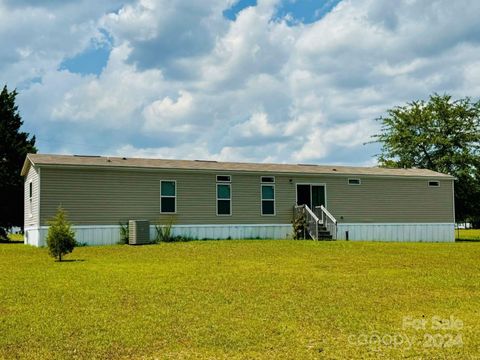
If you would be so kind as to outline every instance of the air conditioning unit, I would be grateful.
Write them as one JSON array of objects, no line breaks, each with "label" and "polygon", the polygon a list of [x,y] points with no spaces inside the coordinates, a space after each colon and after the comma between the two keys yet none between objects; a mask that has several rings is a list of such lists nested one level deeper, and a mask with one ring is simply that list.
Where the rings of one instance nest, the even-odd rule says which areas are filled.
[{"label": "air conditioning unit", "polygon": [[129,220],[129,245],[137,245],[146,244],[150,243],[150,222],[147,220]]}]

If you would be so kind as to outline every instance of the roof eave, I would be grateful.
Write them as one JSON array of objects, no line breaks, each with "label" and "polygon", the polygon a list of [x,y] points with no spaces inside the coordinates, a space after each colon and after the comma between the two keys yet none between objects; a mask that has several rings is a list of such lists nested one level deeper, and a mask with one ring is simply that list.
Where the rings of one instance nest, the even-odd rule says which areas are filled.
[{"label": "roof eave", "polygon": [[29,154],[28,153],[23,164],[21,172],[21,176],[26,176],[31,165],[34,165],[34,163],[31,159]]},{"label": "roof eave", "polygon": [[455,180],[455,177],[450,175],[436,172],[428,175],[404,174],[381,174],[349,173],[308,172],[284,171],[262,170],[223,169],[193,168],[158,167],[146,166],[124,165],[79,164],[41,163],[42,162],[35,163],[31,161],[32,165],[44,167],[59,168],[83,168],[87,167],[105,169],[129,170],[150,171],[159,171],[194,172],[204,172],[208,173],[217,172],[247,173],[254,174],[268,173],[295,176],[346,176],[369,177],[392,178],[432,179]]}]

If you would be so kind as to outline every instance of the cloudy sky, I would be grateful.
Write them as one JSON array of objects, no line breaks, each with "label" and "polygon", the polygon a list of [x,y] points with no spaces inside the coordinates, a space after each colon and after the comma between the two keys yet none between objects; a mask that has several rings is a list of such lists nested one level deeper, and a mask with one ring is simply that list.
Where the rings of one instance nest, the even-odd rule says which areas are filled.
[{"label": "cloudy sky", "polygon": [[378,129],[375,119],[391,107],[416,99],[424,99],[434,92],[477,98],[480,94],[480,1],[475,0],[203,0],[0,0],[0,82],[19,91],[18,102],[26,130],[35,134],[40,153],[90,154],[244,161],[373,165],[379,145],[364,145]]}]

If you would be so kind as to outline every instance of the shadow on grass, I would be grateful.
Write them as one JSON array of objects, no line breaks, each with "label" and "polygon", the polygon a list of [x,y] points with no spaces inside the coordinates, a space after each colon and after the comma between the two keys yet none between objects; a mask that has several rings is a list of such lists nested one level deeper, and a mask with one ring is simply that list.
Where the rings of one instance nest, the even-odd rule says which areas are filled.
[{"label": "shadow on grass", "polygon": [[77,262],[83,262],[87,260],[81,259],[62,259],[61,261],[57,260],[54,261],[58,263]]},{"label": "shadow on grass", "polygon": [[480,239],[456,239],[455,242],[480,242]]},{"label": "shadow on grass", "polygon": [[0,244],[24,244],[24,242],[22,241],[10,241],[0,240]]}]

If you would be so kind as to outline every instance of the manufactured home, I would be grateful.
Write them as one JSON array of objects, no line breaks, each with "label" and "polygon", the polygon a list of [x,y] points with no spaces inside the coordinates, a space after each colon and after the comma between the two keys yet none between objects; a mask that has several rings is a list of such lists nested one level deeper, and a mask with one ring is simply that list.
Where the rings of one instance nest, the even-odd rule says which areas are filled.
[{"label": "manufactured home", "polygon": [[48,220],[52,218],[60,205],[65,209],[76,233],[77,241],[91,245],[114,244],[120,240],[120,224],[132,220],[149,220],[151,225],[151,237],[155,232],[154,224],[173,224],[174,233],[198,239],[255,238],[288,238],[292,233],[292,217],[299,212],[307,217],[309,235],[313,238],[323,237],[344,240],[454,242],[454,177],[424,169],[392,169],[373,167],[326,166],[306,164],[276,164],[173,160],[92,156],[28,154],[22,170],[25,181],[25,242],[32,245],[43,247],[48,229]]}]

